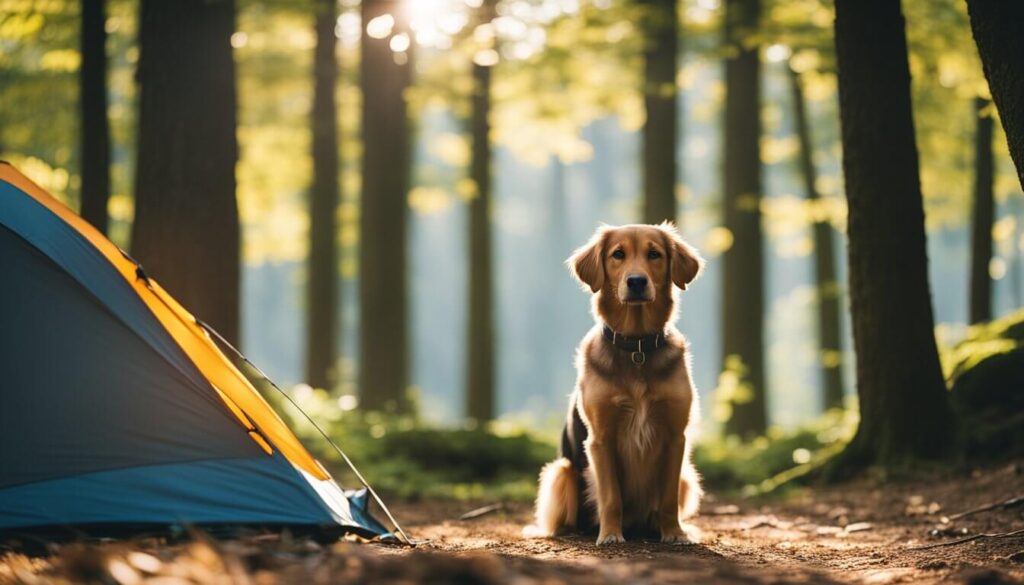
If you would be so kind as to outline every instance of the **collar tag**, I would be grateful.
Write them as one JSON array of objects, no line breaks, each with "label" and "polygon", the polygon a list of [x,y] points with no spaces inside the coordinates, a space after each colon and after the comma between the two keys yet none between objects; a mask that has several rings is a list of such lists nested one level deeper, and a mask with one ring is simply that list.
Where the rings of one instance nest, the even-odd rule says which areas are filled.
[{"label": "collar tag", "polygon": [[644,364],[646,360],[645,352],[640,351],[631,352],[631,360],[635,365],[640,366]]}]

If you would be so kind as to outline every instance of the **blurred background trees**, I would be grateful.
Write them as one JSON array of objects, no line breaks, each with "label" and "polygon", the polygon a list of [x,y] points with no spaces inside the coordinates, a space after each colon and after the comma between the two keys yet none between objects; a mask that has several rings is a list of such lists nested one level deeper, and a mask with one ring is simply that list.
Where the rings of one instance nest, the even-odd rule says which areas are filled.
[{"label": "blurred background trees", "polygon": [[240,231],[236,191],[235,165],[237,161],[235,64],[231,42],[235,29],[235,5],[233,0],[191,0],[169,3],[158,0],[144,0],[139,7],[139,53],[136,77],[139,88],[137,162],[134,193],[134,214],[130,249],[133,257],[149,271],[160,275],[160,282],[188,309],[218,330],[231,344],[239,340],[240,274]]},{"label": "blurred background trees", "polygon": [[[591,323],[588,303],[565,273],[564,258],[600,224],[673,219],[710,261],[704,278],[682,296],[680,326],[692,342],[695,382],[705,395],[707,454],[715,454],[714,437],[743,437],[756,449],[788,432],[811,443],[785,443],[789,465],[814,459],[813,448],[850,438],[820,422],[851,430],[859,411],[866,429],[931,409],[924,426],[948,419],[942,389],[974,361],[964,348],[994,347],[1010,338],[985,325],[1024,304],[1022,197],[1019,175],[1020,73],[1006,66],[1020,36],[1009,8],[982,2],[903,0],[902,15],[887,13],[886,43],[847,27],[834,35],[834,19],[878,8],[873,2],[834,5],[831,0],[340,0],[252,0],[164,3],[128,0],[0,0],[0,154],[92,219],[188,307],[234,341],[282,385],[319,400],[326,418],[392,410],[435,425],[496,420],[489,428],[555,429],[573,384],[573,347]],[[369,413],[363,430],[377,438],[396,431]],[[848,79],[837,78],[835,41],[848,60]],[[879,432],[881,442],[922,447],[911,438]],[[864,451],[886,459],[890,450],[875,444]],[[109,164],[104,162],[103,127],[109,128]]]}]

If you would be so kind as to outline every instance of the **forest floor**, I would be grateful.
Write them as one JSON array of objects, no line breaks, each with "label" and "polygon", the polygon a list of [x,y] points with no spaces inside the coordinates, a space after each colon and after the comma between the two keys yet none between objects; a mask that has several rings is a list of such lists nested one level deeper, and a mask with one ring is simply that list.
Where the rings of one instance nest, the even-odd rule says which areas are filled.
[{"label": "forest floor", "polygon": [[[943,524],[943,517],[1024,494],[1024,467],[1019,463],[952,478],[888,482],[870,478],[828,488],[804,490],[770,501],[706,499],[702,515],[693,521],[702,533],[702,543],[676,546],[642,541],[597,548],[589,536],[530,541],[519,534],[531,515],[528,503],[504,504],[496,511],[466,521],[458,518],[476,506],[465,502],[408,502],[396,504],[393,510],[411,536],[423,542],[415,548],[347,543],[323,546],[305,540],[268,536],[241,541],[199,541],[171,546],[157,541],[66,545],[50,557],[32,558],[10,553],[0,557],[0,583],[92,582],[173,585],[188,583],[431,583],[547,585],[562,583],[857,583],[879,585],[894,583],[1024,583],[1024,537],[979,539],[962,544],[919,550],[915,548],[985,533],[1003,533],[1024,528],[1024,506],[983,512]],[[928,535],[936,527],[947,529],[943,536]]]}]

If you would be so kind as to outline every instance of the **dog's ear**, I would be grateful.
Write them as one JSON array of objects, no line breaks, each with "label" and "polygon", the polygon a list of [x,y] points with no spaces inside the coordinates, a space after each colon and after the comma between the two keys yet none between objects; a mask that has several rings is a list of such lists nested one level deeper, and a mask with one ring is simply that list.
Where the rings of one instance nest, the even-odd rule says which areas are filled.
[{"label": "dog's ear", "polygon": [[692,283],[702,272],[705,262],[696,249],[681,238],[674,224],[666,221],[659,226],[667,236],[668,246],[671,250],[671,278],[674,284],[685,291],[688,284]]},{"label": "dog's ear", "polygon": [[604,272],[603,251],[608,229],[603,227],[597,230],[588,243],[576,250],[568,259],[566,263],[574,277],[594,294],[603,287],[605,276]]}]

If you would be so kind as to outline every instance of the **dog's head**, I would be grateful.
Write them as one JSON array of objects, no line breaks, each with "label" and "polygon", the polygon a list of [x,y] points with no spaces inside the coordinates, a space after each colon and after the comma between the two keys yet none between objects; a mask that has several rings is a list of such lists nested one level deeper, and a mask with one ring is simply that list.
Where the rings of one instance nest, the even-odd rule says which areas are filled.
[{"label": "dog's head", "polygon": [[683,290],[698,277],[705,263],[697,251],[684,241],[673,224],[665,222],[659,225],[604,226],[598,229],[587,244],[575,251],[567,262],[574,276],[592,292],[601,297],[600,302],[601,307],[654,305],[671,309],[673,284]]}]

